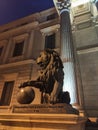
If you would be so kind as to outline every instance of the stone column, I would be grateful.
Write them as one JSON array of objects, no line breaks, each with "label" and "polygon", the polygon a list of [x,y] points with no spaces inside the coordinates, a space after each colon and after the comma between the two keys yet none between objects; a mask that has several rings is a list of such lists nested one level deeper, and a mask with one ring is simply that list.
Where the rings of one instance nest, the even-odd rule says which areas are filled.
[{"label": "stone column", "polygon": [[61,43],[61,56],[64,66],[64,74],[65,72],[64,79],[64,91],[68,91],[70,94],[71,99],[71,103],[78,103],[77,93],[77,89],[76,86],[77,88],[76,82],[75,65],[74,50],[73,42],[72,37],[71,27],[70,18],[69,8],[70,6],[70,1],[68,0],[56,0],[57,2],[55,3],[56,7],[59,11],[58,11],[60,15],[60,21],[61,19],[60,23]]},{"label": "stone column", "polygon": [[95,4],[98,11],[98,0],[95,0]]}]

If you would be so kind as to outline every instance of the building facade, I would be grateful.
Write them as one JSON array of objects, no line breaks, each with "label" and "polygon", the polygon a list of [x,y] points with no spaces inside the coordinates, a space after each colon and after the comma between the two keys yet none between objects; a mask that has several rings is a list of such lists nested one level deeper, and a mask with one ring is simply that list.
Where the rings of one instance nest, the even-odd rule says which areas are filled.
[{"label": "building facade", "polygon": [[[37,78],[37,74],[39,69],[36,63],[36,58],[39,56],[40,52],[46,48],[50,48],[56,50],[59,54],[60,52],[60,18],[54,8],[48,10],[36,13],[8,24],[0,27],[0,112],[6,113],[10,112],[13,105],[20,105],[17,101],[17,94],[19,90],[19,85],[24,82],[30,80],[34,80]],[[77,87],[78,102],[81,107],[85,110],[88,116],[98,117],[98,105],[97,101],[98,93],[98,59],[97,61],[98,53],[98,17],[97,10],[94,4],[90,3],[88,3],[75,7],[71,9],[71,16],[72,30],[74,46],[75,46],[76,55]],[[34,100],[31,104],[41,104],[40,98],[41,94],[38,89],[34,88],[36,95]]]}]

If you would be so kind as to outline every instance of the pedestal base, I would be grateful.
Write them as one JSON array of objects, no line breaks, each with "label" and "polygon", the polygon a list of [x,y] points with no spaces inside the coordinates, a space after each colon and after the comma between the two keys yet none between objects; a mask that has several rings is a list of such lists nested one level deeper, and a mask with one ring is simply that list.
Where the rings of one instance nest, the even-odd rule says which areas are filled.
[{"label": "pedestal base", "polygon": [[[75,115],[72,107],[67,105],[68,104],[60,104],[58,105],[30,105],[16,106],[12,107],[12,111],[9,112],[11,113],[5,114],[1,113],[0,116],[0,130],[85,130],[85,127],[86,117],[81,116],[76,114]],[[65,112],[64,110],[65,108]],[[38,111],[39,110],[41,111]],[[29,113],[26,113],[27,112]]]},{"label": "pedestal base", "polygon": [[0,116],[0,120],[1,124],[0,129],[5,130],[84,130],[85,128],[85,124],[86,118],[84,117],[82,117],[78,115],[70,114],[7,114],[9,115],[5,114],[1,114]]}]

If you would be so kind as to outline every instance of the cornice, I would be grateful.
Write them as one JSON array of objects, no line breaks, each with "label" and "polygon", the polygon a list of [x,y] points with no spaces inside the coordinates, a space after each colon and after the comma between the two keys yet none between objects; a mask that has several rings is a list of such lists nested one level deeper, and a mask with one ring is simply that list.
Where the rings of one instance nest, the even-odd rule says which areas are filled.
[{"label": "cornice", "polygon": [[6,39],[10,39],[8,38],[11,37],[24,33],[28,32],[33,29],[37,27],[39,23],[36,21],[35,22],[29,23],[26,25],[19,27],[17,27],[13,29],[9,30],[5,32],[0,33],[0,40]]},{"label": "cornice", "polygon": [[2,69],[10,67],[20,66],[28,64],[36,64],[36,62],[32,59],[30,60],[19,61],[17,62],[11,63],[0,65],[0,69]]}]

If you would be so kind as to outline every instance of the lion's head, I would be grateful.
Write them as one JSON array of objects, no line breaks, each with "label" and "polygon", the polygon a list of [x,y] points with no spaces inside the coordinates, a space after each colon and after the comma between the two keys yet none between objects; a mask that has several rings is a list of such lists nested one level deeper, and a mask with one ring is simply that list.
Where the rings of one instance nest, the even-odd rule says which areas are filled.
[{"label": "lion's head", "polygon": [[57,52],[51,49],[44,49],[46,50],[42,51],[37,59],[37,64],[43,69],[45,69],[48,65],[52,65],[54,67],[59,68],[63,68],[63,65],[59,55]]},{"label": "lion's head", "polygon": [[47,51],[43,51],[43,53],[42,51],[37,59],[37,61],[36,61],[39,66],[43,69],[45,69],[48,64],[49,64],[50,59],[50,55],[51,54],[47,53]]}]

